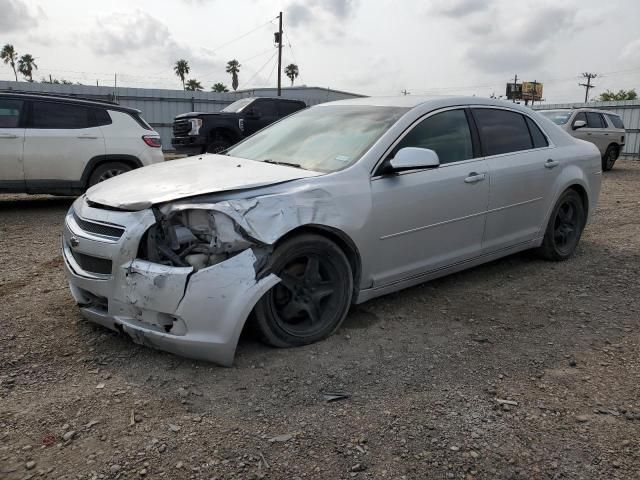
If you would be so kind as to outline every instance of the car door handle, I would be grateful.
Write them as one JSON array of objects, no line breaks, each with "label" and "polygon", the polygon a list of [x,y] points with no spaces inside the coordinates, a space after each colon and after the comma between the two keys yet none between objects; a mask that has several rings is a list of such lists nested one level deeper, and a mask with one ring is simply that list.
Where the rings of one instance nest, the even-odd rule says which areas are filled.
[{"label": "car door handle", "polygon": [[18,135],[12,134],[0,134],[0,138],[11,139],[19,138],[18,137]]},{"label": "car door handle", "polygon": [[76,137],[80,139],[98,139],[98,136],[88,135],[80,135]]},{"label": "car door handle", "polygon": [[465,183],[476,183],[485,179],[486,175],[487,174],[483,173],[480,174],[476,172],[472,172],[468,174],[470,175],[464,179]]},{"label": "car door handle", "polygon": [[554,168],[559,165],[559,162],[552,159],[548,159],[544,164],[545,168],[551,169]]}]

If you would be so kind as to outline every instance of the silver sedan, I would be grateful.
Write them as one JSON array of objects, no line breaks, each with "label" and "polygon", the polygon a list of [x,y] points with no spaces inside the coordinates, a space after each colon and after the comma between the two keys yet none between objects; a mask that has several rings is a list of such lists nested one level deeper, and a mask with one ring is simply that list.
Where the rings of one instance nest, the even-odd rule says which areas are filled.
[{"label": "silver sedan", "polygon": [[141,168],[96,185],[74,203],[66,218],[62,247],[71,292],[86,319],[128,334],[137,342],[183,355],[230,365],[244,324],[251,317],[265,342],[276,347],[300,346],[326,338],[339,328],[351,305],[526,249],[535,249],[547,260],[564,260],[571,256],[597,203],[601,180],[601,158],[595,145],[573,138],[531,109],[496,100],[460,97],[429,99],[408,96],[399,98],[366,98],[322,104],[297,113],[263,130],[220,155],[207,154]]}]

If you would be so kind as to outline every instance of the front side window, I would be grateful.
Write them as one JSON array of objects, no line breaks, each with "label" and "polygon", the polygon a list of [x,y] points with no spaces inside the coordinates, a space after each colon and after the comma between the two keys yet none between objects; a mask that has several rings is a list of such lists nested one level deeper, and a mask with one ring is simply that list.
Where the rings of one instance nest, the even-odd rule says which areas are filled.
[{"label": "front side window", "polygon": [[441,164],[449,163],[473,158],[473,144],[467,118],[463,109],[442,112],[429,117],[421,122],[415,127],[397,144],[392,153],[391,158],[402,148],[409,147],[416,147],[434,150],[438,155]]},{"label": "front side window", "polygon": [[277,117],[277,110],[276,103],[272,100],[257,100],[252,106],[256,112],[263,116],[270,117]]},{"label": "front side window", "polygon": [[271,163],[294,165],[300,168],[321,172],[332,172],[341,170],[357,162],[368,149],[408,110],[407,108],[354,105],[334,105],[330,106],[319,106],[300,111],[260,131],[226,152],[232,156]]},{"label": "front side window", "polygon": [[587,127],[590,128],[605,128],[605,125],[603,120],[600,114],[595,112],[586,112],[587,123]]},{"label": "front side window", "polygon": [[573,121],[572,126],[575,126],[576,122],[579,121],[584,121],[585,123],[587,122],[587,118],[585,113],[584,112],[580,112],[578,113],[577,113]]},{"label": "front side window", "polygon": [[611,114],[607,114],[607,116],[615,128],[621,129],[625,129],[624,124],[621,118],[617,115]]},{"label": "front side window", "polygon": [[20,125],[20,117],[24,101],[15,99],[0,99],[0,128],[18,128]]},{"label": "front side window", "polygon": [[31,128],[42,129],[77,129],[88,128],[93,125],[93,121],[90,108],[82,106],[62,103],[35,101],[33,104]]},{"label": "front side window", "polygon": [[473,112],[478,129],[482,145],[486,156],[496,155],[525,150],[533,148],[533,142],[523,115],[512,111],[484,108],[475,108]]}]

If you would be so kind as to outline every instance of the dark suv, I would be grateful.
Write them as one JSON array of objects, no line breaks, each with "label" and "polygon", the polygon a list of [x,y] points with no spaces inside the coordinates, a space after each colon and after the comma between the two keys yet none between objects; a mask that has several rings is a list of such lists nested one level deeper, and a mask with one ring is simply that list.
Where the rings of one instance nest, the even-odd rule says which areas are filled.
[{"label": "dark suv", "polygon": [[278,98],[249,97],[238,100],[229,105],[219,112],[213,113],[190,112],[176,116],[173,125],[173,132],[172,145],[178,153],[184,153],[194,155],[207,152],[212,153],[217,153],[225,150],[239,141],[283,117],[305,108],[306,104],[302,101]]}]

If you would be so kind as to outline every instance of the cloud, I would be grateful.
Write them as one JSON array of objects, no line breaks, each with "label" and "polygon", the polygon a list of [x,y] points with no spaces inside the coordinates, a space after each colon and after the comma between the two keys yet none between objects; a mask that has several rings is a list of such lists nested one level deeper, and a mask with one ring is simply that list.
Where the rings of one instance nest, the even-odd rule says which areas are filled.
[{"label": "cloud", "polygon": [[585,15],[580,17],[576,9],[537,2],[533,7],[528,2],[511,3],[508,9],[494,0],[483,1],[479,0],[443,0],[431,11],[456,23],[458,41],[464,52],[463,59],[479,71],[486,73],[501,73],[519,71],[533,71],[540,67],[549,56],[555,52],[564,39],[593,24],[593,19]]},{"label": "cloud", "polygon": [[295,0],[286,8],[286,20],[291,27],[295,27],[311,25],[323,25],[329,22],[346,19],[352,15],[357,7],[359,0]]},{"label": "cloud", "polygon": [[433,13],[444,16],[456,18],[463,17],[479,12],[486,11],[491,5],[491,0],[438,0],[433,6],[431,10]]},{"label": "cloud", "polygon": [[634,62],[636,61],[640,61],[640,38],[639,38],[627,44],[622,50],[620,55],[620,59],[624,61],[630,61]]},{"label": "cloud", "polygon": [[37,11],[32,11],[25,3],[20,0],[0,0],[0,31],[4,33],[14,31],[19,31],[28,28],[37,27],[40,17],[44,16],[43,8],[38,7]]}]

